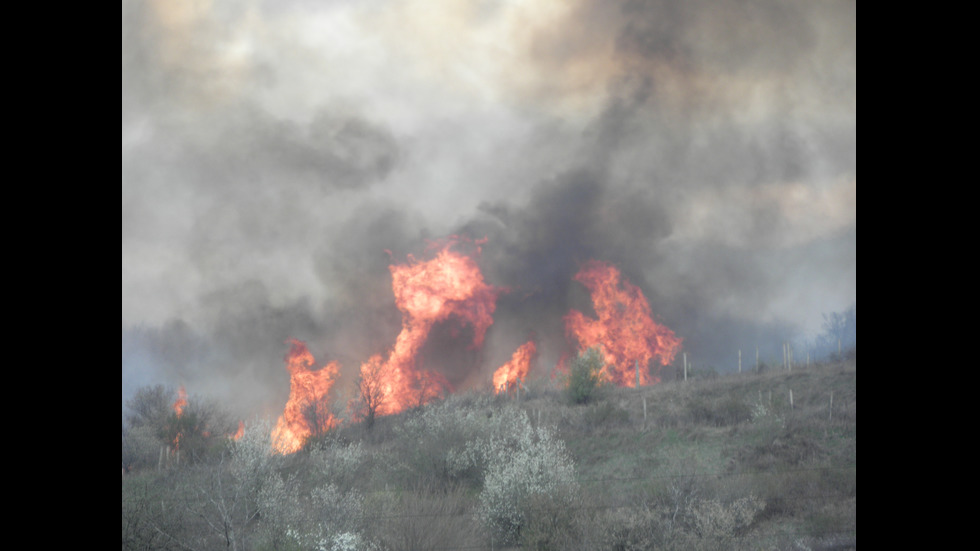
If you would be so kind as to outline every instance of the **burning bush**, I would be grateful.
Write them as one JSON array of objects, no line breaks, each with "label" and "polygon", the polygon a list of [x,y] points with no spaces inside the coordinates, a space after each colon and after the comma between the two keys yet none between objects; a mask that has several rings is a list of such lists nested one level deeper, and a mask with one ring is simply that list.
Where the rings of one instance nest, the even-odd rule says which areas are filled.
[{"label": "burning bush", "polygon": [[196,396],[189,400],[183,386],[176,391],[161,385],[141,387],[126,404],[128,412],[123,433],[123,468],[129,471],[136,468],[146,468],[160,464],[165,457],[169,465],[203,460],[222,451],[229,438],[236,434],[237,422],[214,400]]},{"label": "burning bush", "polygon": [[655,321],[649,303],[641,290],[626,279],[615,266],[604,262],[593,260],[586,263],[574,278],[589,289],[597,318],[590,318],[574,308],[565,316],[566,332],[570,338],[579,343],[580,349],[599,347],[604,363],[601,370],[603,380],[612,382],[619,386],[636,386],[660,383],[659,366],[652,374],[647,366],[656,358],[662,366],[668,365],[681,347],[682,339],[676,337],[673,331]]}]

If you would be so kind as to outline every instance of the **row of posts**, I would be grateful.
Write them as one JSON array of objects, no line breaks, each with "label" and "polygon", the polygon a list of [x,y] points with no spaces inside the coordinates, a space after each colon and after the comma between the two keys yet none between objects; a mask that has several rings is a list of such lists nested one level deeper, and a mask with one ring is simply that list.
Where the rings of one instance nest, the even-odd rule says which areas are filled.
[{"label": "row of posts", "polygon": [[[783,343],[783,368],[792,371],[793,350],[792,346],[788,343]],[[640,369],[639,360],[635,360],[635,388],[640,389]],[[688,365],[686,352],[682,353],[683,361],[683,371],[684,381],[687,381]],[[830,396],[829,415],[828,419],[832,421],[833,403],[833,392],[831,391]],[[642,399],[644,423],[647,417],[646,397],[643,395]],[[741,348],[738,351],[738,372],[742,373],[742,359]],[[520,397],[521,382],[519,380],[516,385],[516,400],[519,401]],[[794,409],[792,388],[789,391],[789,399],[790,409]],[[758,347],[756,347],[756,370],[758,370],[759,364],[759,354]],[[806,359],[806,367],[809,367],[810,359],[808,349]],[[538,421],[540,425],[540,411],[538,411]],[[771,401],[771,390],[770,392],[770,403]],[[761,390],[760,392],[760,402],[761,400]],[[163,456],[161,454],[161,464]]]}]

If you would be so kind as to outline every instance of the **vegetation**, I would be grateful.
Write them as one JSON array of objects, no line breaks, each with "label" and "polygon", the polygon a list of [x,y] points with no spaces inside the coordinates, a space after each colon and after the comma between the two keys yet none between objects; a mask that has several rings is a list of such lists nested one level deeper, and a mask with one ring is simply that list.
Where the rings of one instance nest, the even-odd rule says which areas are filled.
[{"label": "vegetation", "polygon": [[602,386],[602,371],[604,363],[601,351],[597,348],[590,348],[573,360],[568,373],[567,395],[573,404],[585,404],[595,400],[599,397],[599,392]]},{"label": "vegetation", "polygon": [[[241,439],[211,436],[181,463],[159,458],[173,436],[166,431],[175,395],[163,388],[141,389],[124,420],[122,502],[123,549],[342,550],[465,549],[847,549],[856,547],[856,355],[853,350],[837,359],[790,371],[779,368],[664,383],[640,388],[599,388],[583,377],[583,395],[571,392],[572,378],[560,384],[550,379],[528,381],[520,397],[489,393],[461,393],[402,414],[369,418],[369,413],[320,435],[299,452],[286,456],[270,454],[270,424],[248,423]],[[223,418],[219,411],[203,407],[210,427]],[[192,398],[182,415],[194,410]]]}]

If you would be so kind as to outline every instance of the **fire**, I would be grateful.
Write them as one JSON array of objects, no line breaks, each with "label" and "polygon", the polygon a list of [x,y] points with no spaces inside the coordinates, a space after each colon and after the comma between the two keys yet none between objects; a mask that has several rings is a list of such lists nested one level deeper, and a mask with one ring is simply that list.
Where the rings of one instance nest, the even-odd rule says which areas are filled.
[{"label": "fire", "polygon": [[[373,423],[375,417],[394,414],[426,403],[452,389],[443,374],[422,368],[418,356],[435,325],[450,319],[473,328],[473,348],[480,348],[493,321],[497,297],[506,290],[486,283],[474,257],[455,249],[462,239],[454,237],[431,248],[436,250],[429,260],[420,261],[410,255],[405,263],[389,265],[395,303],[402,315],[402,325],[393,345],[383,353],[374,354],[360,365],[355,399],[348,405],[354,417]],[[601,376],[621,386],[658,383],[660,377],[647,369],[652,359],[658,359],[663,366],[672,361],[682,342],[671,330],[654,322],[648,302],[639,289],[623,278],[616,267],[599,261],[589,261],[573,278],[589,288],[598,319],[591,319],[574,309],[565,316],[566,333],[583,350],[596,346],[600,347],[606,364]],[[307,438],[334,427],[340,422],[327,407],[329,393],[339,374],[339,362],[332,362],[318,370],[312,370],[314,358],[302,341],[289,339],[290,350],[285,359],[291,382],[290,397],[272,433],[275,449],[282,453],[292,453],[300,449]],[[532,339],[517,348],[508,362],[496,370],[493,376],[494,391],[498,393],[513,389],[525,380],[537,352],[536,342]],[[479,256],[481,241],[467,241]]]},{"label": "fire", "polygon": [[231,436],[231,439],[236,441],[240,439],[244,434],[244,423],[243,421],[239,421],[238,429],[237,430],[235,434]]},{"label": "fire", "polygon": [[290,395],[284,410],[272,432],[273,445],[278,452],[286,454],[298,451],[308,437],[321,433],[335,426],[338,422],[328,408],[328,394],[336,380],[339,370],[339,362],[332,362],[320,369],[314,371],[309,368],[314,365],[314,359],[304,343],[295,339],[289,339],[290,349],[285,359],[287,368],[290,373]]},{"label": "fire", "polygon": [[379,390],[376,411],[378,415],[392,414],[428,402],[450,388],[446,379],[438,373],[417,368],[417,355],[435,324],[453,318],[474,328],[473,347],[478,348],[482,345],[486,332],[493,322],[492,318],[499,290],[486,283],[478,266],[473,258],[453,250],[459,239],[453,238],[443,245],[433,259],[421,263],[410,256],[407,264],[391,265],[392,284],[396,305],[403,315],[401,330],[386,359],[379,354],[373,356],[361,366],[362,384],[366,383]]},{"label": "fire", "polygon": [[652,359],[657,358],[663,366],[671,362],[680,348],[682,340],[676,337],[671,329],[658,324],[653,320],[650,307],[641,290],[622,277],[619,270],[610,264],[594,260],[587,263],[573,278],[589,289],[598,320],[589,318],[577,310],[571,310],[565,317],[567,335],[578,343],[580,351],[596,346],[600,347],[606,364],[603,373],[604,378],[620,386],[635,386],[637,382],[637,361],[639,365],[639,385],[655,384],[661,381],[658,375],[651,375],[646,367]]},{"label": "fire", "polygon": [[184,407],[186,407],[187,403],[187,398],[186,391],[183,385],[181,385],[178,390],[178,397],[174,404],[173,403],[173,408],[178,418],[182,415]]},{"label": "fire", "polygon": [[493,378],[494,393],[507,392],[523,382],[527,376],[531,363],[537,351],[535,342],[531,340],[517,348],[509,361],[495,371]]},{"label": "fire", "polygon": [[181,385],[178,390],[178,397],[173,406],[177,422],[175,424],[174,447],[175,453],[179,451],[180,442],[182,434],[180,419],[182,415],[183,411],[187,404],[187,398],[186,391],[183,385]]}]

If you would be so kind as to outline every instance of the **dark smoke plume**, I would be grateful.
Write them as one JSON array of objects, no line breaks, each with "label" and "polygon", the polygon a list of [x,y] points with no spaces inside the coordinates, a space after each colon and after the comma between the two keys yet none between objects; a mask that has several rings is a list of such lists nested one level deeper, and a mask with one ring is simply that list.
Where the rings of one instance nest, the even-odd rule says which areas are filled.
[{"label": "dark smoke plume", "polygon": [[[613,263],[646,294],[657,320],[676,331],[692,364],[734,371],[738,354],[778,361],[782,344],[813,342],[826,313],[843,311],[856,301],[856,7],[854,2],[588,0],[485,5],[476,1],[298,3],[261,3],[250,8],[228,0],[206,4],[125,1],[122,13],[123,400],[141,385],[163,383],[233,401],[249,411],[275,415],[287,398],[289,381],[283,365],[287,337],[304,340],[320,365],[338,359],[345,382],[365,359],[391,345],[403,322],[392,297],[389,265],[425,255],[426,242],[455,234],[487,239],[479,259],[487,283],[503,288],[484,350],[477,354],[451,326],[436,327],[422,354],[457,386],[479,384],[532,334],[539,342],[538,372],[546,373],[569,348],[561,318],[572,308],[589,313],[589,293],[571,278],[591,258]],[[433,28],[432,9],[445,16]]]}]

